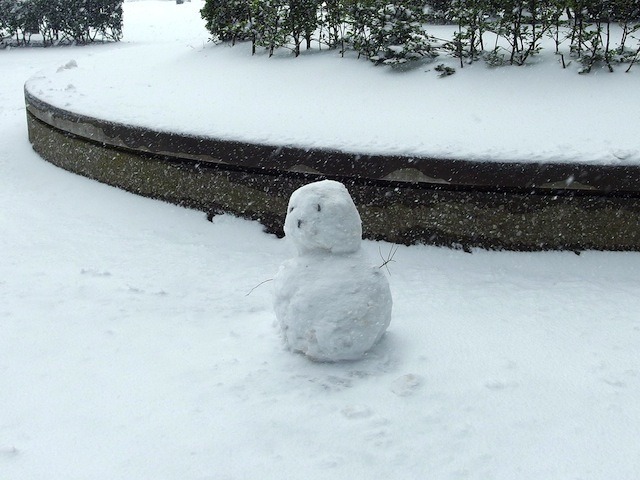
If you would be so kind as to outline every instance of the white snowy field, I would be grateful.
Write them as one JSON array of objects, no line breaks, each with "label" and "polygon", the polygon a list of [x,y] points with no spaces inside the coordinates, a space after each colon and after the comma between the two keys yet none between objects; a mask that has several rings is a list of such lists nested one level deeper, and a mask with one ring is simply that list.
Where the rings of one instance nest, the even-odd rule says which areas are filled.
[{"label": "white snowy field", "polygon": [[[235,63],[258,72],[292,68],[284,58],[250,60],[209,44],[198,13],[202,2],[125,2],[125,40],[118,45],[0,50],[0,373],[0,478],[9,480],[74,479],[428,479],[635,479],[640,477],[640,253],[562,253],[464,252],[424,246],[400,247],[389,270],[394,307],[390,328],[379,346],[364,361],[321,365],[284,350],[273,322],[272,281],[250,290],[273,275],[292,251],[287,242],[262,233],[260,225],[223,215],[208,223],[203,214],[135,196],[57,169],[39,158],[28,144],[22,90],[24,81],[41,70],[50,71],[74,58],[78,65],[103,65],[90,82],[99,89],[106,66],[125,77],[140,78],[149,59],[184,68],[171,74],[187,91],[202,73]],[[507,132],[514,127],[498,113],[508,108],[506,91],[492,89],[494,78],[510,77],[519,92],[552,81],[555,70],[540,66],[487,72],[478,67],[432,83],[455,93],[461,106],[481,102],[492,122],[487,132]],[[558,70],[572,87],[613,92],[636,97],[623,74],[580,76]],[[404,92],[410,79],[353,61],[344,67]],[[602,115],[591,127],[593,159],[603,154],[593,129],[609,132],[628,125]],[[152,87],[145,94],[134,81],[130,92],[111,92],[116,103],[145,97],[147,103],[160,102]],[[375,263],[392,248],[388,243],[365,242],[364,247]],[[475,75],[489,90],[456,89]],[[151,114],[124,102],[117,112],[142,117]],[[586,135],[581,111],[570,115],[577,135]],[[206,92],[215,98],[228,87],[218,77]],[[326,84],[313,76],[316,88],[340,91],[340,82]],[[185,103],[174,111],[176,118],[192,118],[183,111],[198,108]],[[333,132],[338,143],[347,126],[336,120]],[[539,150],[554,149],[542,135],[537,140]],[[532,129],[532,116],[523,118],[520,129]],[[342,64],[342,60],[319,56],[319,62]],[[306,90],[300,89],[299,103],[307,102]],[[317,112],[323,105],[312,104],[305,110]],[[281,83],[276,94],[294,87]],[[637,142],[619,147],[637,151]],[[545,72],[542,78],[531,73],[535,67]],[[150,85],[158,75],[148,71]],[[429,115],[448,117],[437,109]],[[515,154],[529,155],[526,146]]]}]

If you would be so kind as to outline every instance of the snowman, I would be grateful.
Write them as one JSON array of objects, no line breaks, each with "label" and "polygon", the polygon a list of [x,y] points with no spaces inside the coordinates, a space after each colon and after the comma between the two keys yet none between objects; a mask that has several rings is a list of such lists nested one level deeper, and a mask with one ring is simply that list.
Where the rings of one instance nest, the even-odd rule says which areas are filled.
[{"label": "snowman", "polygon": [[361,249],[362,231],[360,216],[345,186],[337,181],[325,180],[305,185],[291,195],[284,227],[285,235],[297,249],[297,255],[283,264],[274,279],[275,299],[274,308],[284,341],[290,350],[302,353],[316,361],[335,361],[360,359],[378,342],[390,323],[392,300],[387,279],[379,266],[372,266]]}]

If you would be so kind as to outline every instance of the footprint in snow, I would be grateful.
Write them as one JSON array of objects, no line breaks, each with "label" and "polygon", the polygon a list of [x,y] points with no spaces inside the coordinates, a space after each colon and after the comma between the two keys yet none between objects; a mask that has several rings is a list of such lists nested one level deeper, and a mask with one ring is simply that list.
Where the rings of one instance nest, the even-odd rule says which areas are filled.
[{"label": "footprint in snow", "polygon": [[111,276],[111,273],[107,271],[101,271],[89,268],[85,270],[84,268],[80,270],[82,275],[86,275],[94,277],[107,277]]},{"label": "footprint in snow", "polygon": [[496,380],[485,383],[485,387],[491,390],[497,391],[517,388],[520,385],[514,381],[507,381]]},{"label": "footprint in snow", "polygon": [[406,374],[399,377],[393,381],[391,387],[391,391],[397,395],[403,397],[411,395],[419,388],[422,382],[421,377],[415,374]]},{"label": "footprint in snow", "polygon": [[367,418],[371,416],[373,412],[368,406],[364,405],[348,405],[341,410],[342,415],[349,419],[354,419]]},{"label": "footprint in snow", "polygon": [[10,446],[12,447],[0,447],[0,457],[13,457],[19,455],[19,450],[14,446]]}]

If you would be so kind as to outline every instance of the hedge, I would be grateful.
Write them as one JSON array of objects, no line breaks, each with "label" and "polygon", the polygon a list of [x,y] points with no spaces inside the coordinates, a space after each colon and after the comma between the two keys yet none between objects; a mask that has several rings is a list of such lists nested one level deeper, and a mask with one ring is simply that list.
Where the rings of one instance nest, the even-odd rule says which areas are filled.
[{"label": "hedge", "polygon": [[[429,0],[411,0],[399,2],[388,0],[207,0],[201,14],[214,41],[228,42],[251,41],[254,53],[258,47],[266,48],[271,56],[277,48],[288,48],[298,57],[302,47],[334,48],[343,51],[351,50],[377,63],[395,65],[444,53],[459,58],[460,66],[481,59],[492,65],[523,65],[541,51],[543,39],[551,39],[564,64],[564,52],[575,58],[582,64],[582,72],[589,72],[595,63],[602,63],[612,70],[614,64],[627,63],[629,68],[638,61],[640,53],[640,0]],[[455,25],[455,32],[450,39],[438,39],[428,33],[429,24],[447,22]]]},{"label": "hedge", "polygon": [[123,0],[0,0],[0,37],[5,44],[9,43],[20,46],[30,44],[33,36],[37,35],[44,46],[60,43],[77,43],[82,44],[92,42],[98,39],[117,41],[122,37],[122,8]]}]

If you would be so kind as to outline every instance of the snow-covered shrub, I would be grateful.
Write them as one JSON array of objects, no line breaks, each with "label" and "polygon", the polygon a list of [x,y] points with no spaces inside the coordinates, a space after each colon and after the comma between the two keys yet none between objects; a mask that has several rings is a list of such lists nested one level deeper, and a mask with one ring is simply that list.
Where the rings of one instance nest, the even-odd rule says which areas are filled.
[{"label": "snow-covered shrub", "polygon": [[[614,19],[619,25],[622,31],[621,38],[615,53],[615,60],[622,62],[628,62],[629,65],[626,71],[628,72],[634,64],[638,62],[640,55],[640,2],[636,0],[614,0]],[[632,42],[635,41],[635,46]]]},{"label": "snow-covered shrub", "polygon": [[294,47],[294,53],[297,57],[300,53],[300,47],[304,39],[307,50],[311,48],[311,44],[312,36],[319,25],[318,10],[320,3],[316,0],[290,0],[287,19],[290,32]]},{"label": "snow-covered shrub", "polygon": [[355,22],[356,27],[353,31],[358,32],[361,38],[356,38],[354,43],[359,53],[366,56],[375,62],[391,65],[399,64],[429,56],[435,56],[429,37],[424,30],[425,12],[424,14],[425,3],[419,0],[391,3],[386,0],[376,0],[367,7],[361,10],[362,18]]},{"label": "snow-covered shrub", "polygon": [[[571,53],[583,66],[581,73],[588,73],[596,63],[604,64],[612,73],[614,64],[628,62],[629,66],[627,71],[637,62],[640,51],[640,39],[637,34],[640,27],[640,2],[633,0],[572,0],[571,4],[570,33],[570,47]],[[612,27],[616,22],[620,27],[620,39],[615,38]]]},{"label": "snow-covered shrub", "polygon": [[291,49],[295,56],[299,56],[304,41],[307,49],[311,48],[312,37],[319,25],[319,3],[315,0],[255,0],[252,4],[252,28],[254,32],[254,43],[259,46],[263,46],[269,50],[271,56],[276,48],[286,47]]},{"label": "snow-covered shrub", "polygon": [[[563,12],[562,8],[563,4],[552,0],[529,0],[525,1],[517,0],[501,0],[495,4],[495,20],[489,23],[488,28],[494,32],[497,36],[503,38],[509,46],[507,50],[508,62],[513,65],[524,65],[528,58],[538,53],[541,48],[541,42]],[[501,47],[496,46],[493,51],[494,57]]]},{"label": "snow-covered shrub", "polygon": [[311,39],[319,24],[318,13],[319,3],[315,0],[206,0],[205,5],[201,10],[201,14],[214,41],[230,42],[232,45],[239,41],[251,40],[254,47],[261,46],[269,50],[270,55],[278,48],[288,45],[298,57],[303,40],[309,49],[311,46]]},{"label": "snow-covered shrub", "polygon": [[347,7],[346,21],[348,24],[348,30],[347,37],[350,44],[359,54],[369,58],[374,55],[374,49],[371,38],[371,28],[378,10],[378,5],[376,0],[371,0],[367,1],[357,1],[349,3]]},{"label": "snow-covered shrub", "polygon": [[[201,12],[214,41],[234,42],[247,40],[252,42],[254,54],[257,47],[264,47],[271,56],[278,48],[288,48],[298,57],[303,45],[308,49],[315,43],[320,49],[324,47],[356,50],[357,54],[378,63],[396,65],[426,57],[435,57],[441,50],[460,59],[460,66],[482,58],[490,66],[506,65],[523,65],[541,51],[543,38],[549,37],[555,42],[555,53],[561,54],[563,66],[565,53],[569,53],[584,66],[582,72],[588,72],[598,61],[612,69],[615,63],[627,62],[631,66],[640,59],[640,0],[410,0],[406,1],[384,0],[207,0]],[[450,40],[436,40],[427,34],[426,23],[444,19],[452,21],[458,26]],[[615,39],[612,31],[621,32],[621,38]],[[29,0],[0,0],[16,3]],[[620,28],[611,29],[612,23],[618,23]],[[14,34],[16,27],[4,28]],[[66,0],[80,2],[86,0]]]},{"label": "snow-covered shrub", "polygon": [[319,27],[319,36],[318,40],[320,45],[325,45],[331,48],[341,48],[341,52],[344,54],[346,48],[347,38],[347,7],[346,3],[340,0],[328,0],[320,3],[319,18],[318,17]]},{"label": "snow-covered shrub", "polygon": [[39,2],[27,0],[0,0],[0,30],[2,33],[2,37],[13,37],[16,45],[26,45],[30,43],[31,36],[39,32],[40,28],[40,20],[41,16],[38,11]]},{"label": "snow-covered shrub", "polygon": [[52,44],[61,41],[67,41],[79,43],[91,42],[99,38],[105,40],[120,40],[122,33],[122,0],[0,0],[0,28],[6,37],[12,37],[15,44],[20,45],[30,44],[31,37],[35,34],[39,34],[44,45]]},{"label": "snow-covered shrub", "polygon": [[217,0],[215,1],[207,0],[204,6],[201,10],[201,16],[206,22],[206,27],[215,41],[231,42],[232,46],[237,41],[248,40],[252,38],[251,27],[251,8],[252,2],[245,0]]},{"label": "snow-covered shrub", "polygon": [[620,26],[622,33],[618,48],[618,55],[624,55],[628,50],[628,40],[632,39],[636,33],[640,30],[640,2],[636,0],[613,0],[614,19]]},{"label": "snow-covered shrub", "polygon": [[252,18],[252,33],[253,51],[255,51],[256,46],[265,47],[268,51],[271,57],[275,50],[286,45],[288,40],[287,21],[288,11],[283,0],[259,0],[253,2],[251,10]]},{"label": "snow-covered shrub", "polygon": [[488,14],[492,9],[493,5],[491,0],[452,0],[449,4],[448,17],[457,23],[458,29],[453,35],[453,40],[445,45],[452,55],[460,59],[460,65],[462,68],[464,64],[463,60],[468,59],[471,63],[478,58],[484,50],[483,35],[489,29]]},{"label": "snow-covered shrub", "polygon": [[450,15],[450,11],[454,0],[427,0],[425,14],[429,23],[438,24],[444,24],[450,22],[452,19]]},{"label": "snow-covered shrub", "polygon": [[71,40],[78,43],[86,43],[91,42],[98,38],[113,40],[120,40],[122,33],[122,0],[55,0],[60,6],[63,14],[55,20],[60,23],[60,31]]}]

